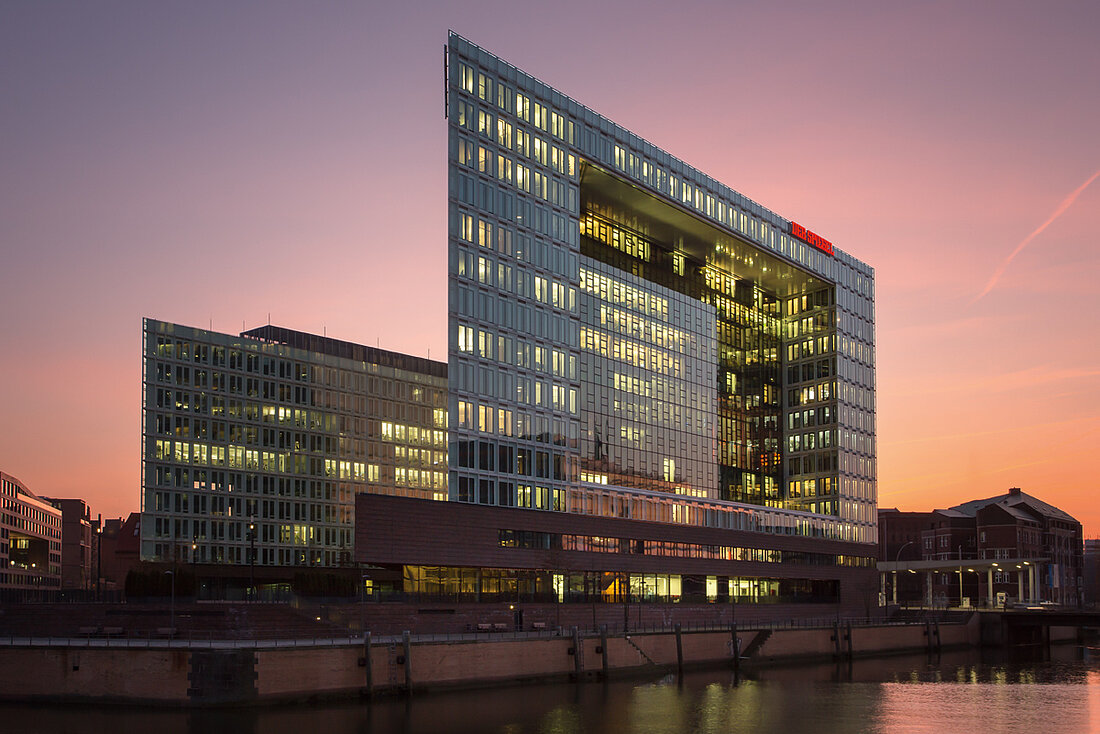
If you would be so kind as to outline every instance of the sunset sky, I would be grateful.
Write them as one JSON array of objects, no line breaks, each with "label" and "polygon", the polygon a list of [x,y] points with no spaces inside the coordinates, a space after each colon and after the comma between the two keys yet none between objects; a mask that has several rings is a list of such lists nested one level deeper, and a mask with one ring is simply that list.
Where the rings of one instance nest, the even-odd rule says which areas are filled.
[{"label": "sunset sky", "polygon": [[1095,2],[761,3],[705,2],[599,3],[571,2],[237,3],[7,2],[0,8],[0,467],[40,495],[86,497],[94,512],[116,517],[140,508],[141,318],[145,316],[228,332],[270,323],[438,359],[446,357],[446,130],[443,115],[443,48],[450,28],[771,209],[796,220],[877,269],[879,506],[926,511],[1020,487],[1081,519],[1087,538],[1100,535],[1091,467],[1100,453],[1100,44],[1100,4]]}]

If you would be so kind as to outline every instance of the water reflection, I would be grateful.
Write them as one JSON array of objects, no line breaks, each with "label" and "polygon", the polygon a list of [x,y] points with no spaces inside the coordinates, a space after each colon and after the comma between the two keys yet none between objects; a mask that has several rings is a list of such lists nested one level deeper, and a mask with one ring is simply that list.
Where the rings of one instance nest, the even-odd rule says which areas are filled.
[{"label": "water reflection", "polygon": [[945,654],[940,658],[898,657],[839,664],[774,668],[739,677],[723,670],[689,674],[681,680],[674,676],[599,684],[508,687],[490,691],[466,691],[330,705],[264,707],[260,709],[189,711],[123,708],[1,706],[0,719],[4,731],[106,733],[137,731],[161,734],[298,734],[305,731],[326,734],[470,734],[488,732],[503,734],[706,734],[722,732],[846,734],[948,733],[978,730],[998,734],[1100,731],[1100,649],[1061,647],[1044,658],[982,654],[976,651]]}]

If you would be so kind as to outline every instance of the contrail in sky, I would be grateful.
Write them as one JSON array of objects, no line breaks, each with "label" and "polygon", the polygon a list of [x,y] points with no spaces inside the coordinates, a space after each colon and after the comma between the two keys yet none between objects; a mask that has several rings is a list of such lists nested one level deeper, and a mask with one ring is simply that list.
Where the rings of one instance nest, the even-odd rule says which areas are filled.
[{"label": "contrail in sky", "polygon": [[971,304],[975,303],[989,293],[995,286],[1013,259],[1037,236],[1066,211],[1089,185],[1100,176],[1100,170],[1097,170],[1092,176],[1066,197],[1046,221],[1024,239],[1000,265],[992,276],[982,292],[972,300]]}]

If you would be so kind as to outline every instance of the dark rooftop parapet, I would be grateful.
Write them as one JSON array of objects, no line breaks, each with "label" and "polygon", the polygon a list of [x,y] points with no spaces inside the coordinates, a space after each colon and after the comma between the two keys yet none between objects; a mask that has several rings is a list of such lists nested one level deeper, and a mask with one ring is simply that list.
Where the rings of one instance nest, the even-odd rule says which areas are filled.
[{"label": "dark rooftop parapet", "polygon": [[255,339],[271,343],[283,344],[300,349],[352,360],[380,365],[440,378],[447,379],[447,363],[399,353],[368,346],[271,325],[267,325],[241,332],[240,337]]}]

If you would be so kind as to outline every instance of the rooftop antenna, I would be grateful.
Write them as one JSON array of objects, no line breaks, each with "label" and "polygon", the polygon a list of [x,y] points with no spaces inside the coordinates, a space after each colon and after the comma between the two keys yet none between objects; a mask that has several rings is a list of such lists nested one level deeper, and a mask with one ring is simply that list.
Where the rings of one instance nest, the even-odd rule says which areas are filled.
[{"label": "rooftop antenna", "polygon": [[268,316],[267,325],[270,326],[271,324],[271,316],[270,312],[268,312]]}]

